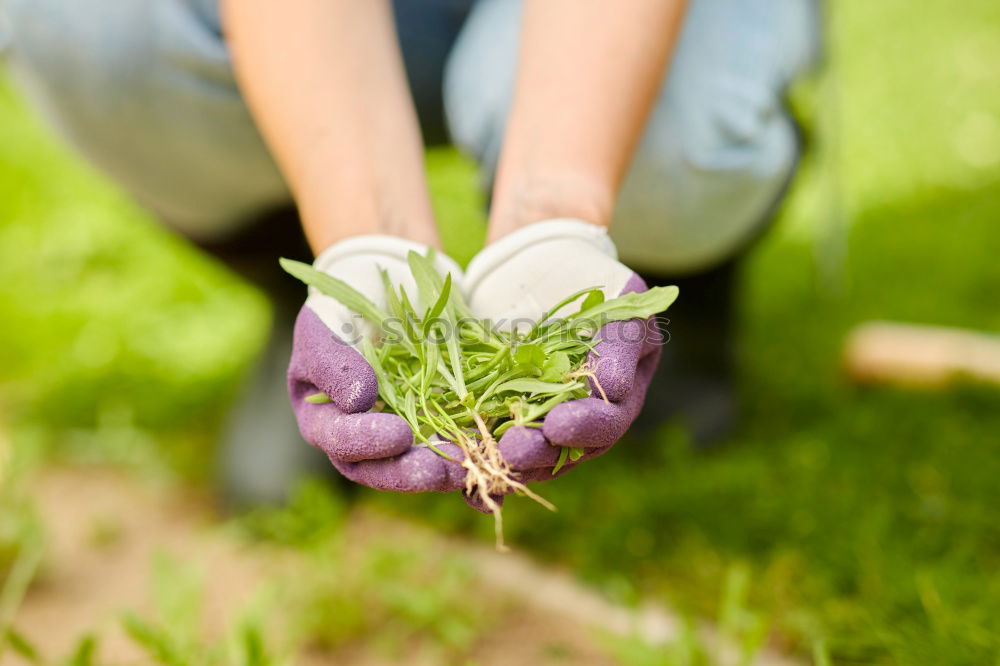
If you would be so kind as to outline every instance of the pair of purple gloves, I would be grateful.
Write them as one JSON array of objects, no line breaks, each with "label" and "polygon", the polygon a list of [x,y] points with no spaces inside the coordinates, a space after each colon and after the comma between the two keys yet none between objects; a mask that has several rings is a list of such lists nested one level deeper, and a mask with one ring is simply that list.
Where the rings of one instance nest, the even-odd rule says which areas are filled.
[{"label": "pair of purple gloves", "polygon": [[[364,321],[330,298],[312,290],[296,321],[287,385],[302,437],[326,453],[333,465],[348,479],[373,488],[406,492],[451,491],[465,488],[465,469],[424,447],[415,447],[410,425],[394,414],[369,412],[377,398],[378,387],[374,371],[354,346],[373,331]],[[439,252],[436,256],[438,272],[451,273],[453,284],[462,288],[473,312],[479,317],[510,326],[536,319],[568,295],[589,287],[602,286],[607,298],[648,288],[639,276],[616,260],[616,249],[604,229],[576,220],[551,220],[530,225],[488,246],[473,259],[464,275],[457,265]],[[541,428],[511,427],[498,442],[504,459],[523,482],[551,479],[563,446],[580,447],[586,452],[580,459],[561,468],[560,474],[608,450],[624,434],[638,414],[660,355],[661,337],[650,320],[611,322],[600,330],[592,361],[597,381],[607,397],[606,402],[595,388],[594,396],[560,404],[547,414]],[[394,283],[402,284],[410,294],[417,292],[405,258],[410,250],[426,253],[426,247],[389,236],[361,236],[342,241],[320,255],[313,266],[346,282],[384,308],[385,300],[379,268],[385,269]],[[306,401],[307,396],[325,392],[333,402],[317,405]],[[448,454],[461,460],[462,454],[453,443],[440,446]]]}]

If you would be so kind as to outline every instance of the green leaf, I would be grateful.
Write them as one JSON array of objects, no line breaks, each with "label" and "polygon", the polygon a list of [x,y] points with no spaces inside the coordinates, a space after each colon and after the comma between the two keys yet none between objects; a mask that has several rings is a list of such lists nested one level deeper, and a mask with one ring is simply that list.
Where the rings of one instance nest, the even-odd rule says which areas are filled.
[{"label": "green leaf", "polygon": [[483,403],[478,409],[478,410],[482,415],[490,417],[500,417],[505,416],[509,413],[509,409],[506,403],[495,400],[490,400]]},{"label": "green leaf", "polygon": [[407,292],[404,287],[400,284],[399,289],[403,309],[407,313],[408,321],[410,317],[416,318],[416,310],[410,300]]},{"label": "green leaf", "polygon": [[498,440],[507,430],[518,425],[515,421],[511,419],[503,422],[493,430],[493,434],[494,438]]},{"label": "green leaf", "polygon": [[568,317],[579,322],[593,322],[595,326],[602,326],[608,322],[628,320],[635,318],[644,319],[664,311],[676,300],[679,290],[675,285],[667,287],[655,287],[644,292],[630,293],[596,305]]},{"label": "green leaf", "polygon": [[416,315],[404,305],[391,282],[388,272],[380,267],[380,275],[387,301],[391,312],[398,322],[384,321],[382,328],[386,335],[391,337],[395,334],[402,341],[416,342],[417,336],[413,324]]},{"label": "green leaf", "polygon": [[560,351],[549,355],[542,367],[542,375],[538,378],[544,381],[559,382],[565,379],[566,375],[570,372],[572,365],[568,354]]},{"label": "green leaf", "polygon": [[546,361],[546,356],[544,351],[538,344],[530,343],[519,344],[514,353],[515,361],[519,364],[532,368],[541,370]]},{"label": "green leaf", "polygon": [[[436,267],[434,261],[436,254],[433,248],[429,248],[426,258],[413,251],[408,254],[408,263],[420,290],[422,304],[426,306],[436,298],[436,294],[443,290],[443,279]],[[451,289],[448,300],[449,307],[445,309],[444,314],[450,318],[458,318],[473,319],[473,315],[465,301],[459,289]],[[424,300],[424,290],[433,287],[433,296],[428,300]]]},{"label": "green leaf", "polygon": [[581,305],[581,310],[586,310],[601,304],[605,301],[605,296],[602,290],[592,290],[588,294]]},{"label": "green leaf", "polygon": [[566,462],[570,452],[568,447],[562,447],[556,464],[553,468],[551,473],[553,476],[557,474],[560,469],[564,466]]},{"label": "green leaf", "polygon": [[424,340],[425,357],[421,381],[421,391],[426,395],[429,387],[433,379],[438,364],[440,360],[440,349],[437,345],[427,340]]},{"label": "green leaf", "polygon": [[405,319],[406,313],[403,308],[387,270],[380,267],[379,272],[380,278],[382,282],[387,302],[389,306],[391,314],[400,319]]},{"label": "green leaf", "polygon": [[[556,406],[562,403],[574,398],[573,390],[562,393],[558,393],[552,396],[540,404],[529,404],[522,416],[525,425],[529,425],[549,412]],[[582,383],[577,386],[583,388]]]},{"label": "green leaf", "polygon": [[443,282],[440,275],[429,258],[424,257],[411,249],[406,256],[412,274],[417,285],[420,304],[426,309],[432,308],[443,288]]},{"label": "green leaf", "polygon": [[558,460],[552,471],[553,476],[557,474],[560,469],[564,466],[568,459],[570,461],[575,462],[582,458],[585,452],[583,448],[577,447],[562,447]]},{"label": "green leaf", "polygon": [[339,279],[317,270],[308,264],[292,260],[282,258],[278,261],[285,271],[307,284],[314,287],[322,293],[336,300],[349,309],[364,317],[381,328],[383,321],[388,318],[388,314],[365,296]]},{"label": "green leaf", "polygon": [[307,396],[305,399],[306,402],[313,404],[324,404],[331,403],[332,399],[328,395],[324,393],[317,393]]},{"label": "green leaf", "polygon": [[514,392],[530,394],[555,394],[567,392],[583,386],[580,382],[561,383],[555,382],[546,382],[535,379],[526,378],[508,380],[496,387],[495,392],[514,391]]},{"label": "green leaf", "polygon": [[378,390],[383,399],[390,408],[398,411],[398,397],[393,383],[386,372],[378,352],[370,341],[366,339],[363,342],[362,354],[374,370],[378,384]]},{"label": "green leaf", "polygon": [[529,338],[532,338],[539,328],[561,309],[585,295],[589,295],[595,292],[600,292],[603,300],[603,292],[601,292],[601,287],[591,287],[579,291],[565,298],[547,311],[542,315],[528,335]]},{"label": "green leaf", "polygon": [[[469,359],[473,370],[467,374],[466,379],[470,391],[477,390],[483,386],[488,384],[494,380],[493,370],[505,362],[510,351],[510,347],[504,346],[503,348],[490,354],[485,362],[475,360],[475,358]],[[473,383],[478,384],[473,388]]]},{"label": "green leaf", "polygon": [[457,335],[452,330],[446,333],[446,343],[451,364],[453,376],[455,382],[454,389],[460,398],[464,398],[467,393],[462,366],[462,358]]},{"label": "green leaf", "polygon": [[416,405],[417,402],[415,393],[411,391],[407,391],[403,399],[401,406],[401,410],[415,431],[419,429],[418,425],[419,421],[417,416]]},{"label": "green leaf", "polygon": [[423,333],[425,337],[429,334],[429,329],[443,312],[448,302],[451,290],[452,282],[450,273],[446,277],[437,300],[425,315],[423,322]]},{"label": "green leaf", "polygon": [[518,368],[512,368],[502,372],[496,373],[487,378],[492,381],[480,394],[477,404],[481,404],[486,400],[493,396],[504,383],[522,377],[523,373]]}]

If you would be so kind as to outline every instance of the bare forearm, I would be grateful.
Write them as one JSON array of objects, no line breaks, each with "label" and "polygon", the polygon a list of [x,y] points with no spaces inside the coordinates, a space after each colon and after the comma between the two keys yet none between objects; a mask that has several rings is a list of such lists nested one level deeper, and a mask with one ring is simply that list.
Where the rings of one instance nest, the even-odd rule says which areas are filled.
[{"label": "bare forearm", "polygon": [[528,223],[554,217],[574,217],[605,226],[609,224],[615,199],[665,73],[683,15],[685,0],[526,0],[520,61],[514,101],[498,171],[490,223],[490,239],[495,239]]},{"label": "bare forearm", "polygon": [[368,233],[386,233],[434,245],[437,240],[423,169],[422,146],[412,102],[408,92],[388,0],[298,0],[284,4],[268,0],[223,0],[224,22],[240,85],[256,120],[295,197],[310,244],[317,253],[344,237]]}]

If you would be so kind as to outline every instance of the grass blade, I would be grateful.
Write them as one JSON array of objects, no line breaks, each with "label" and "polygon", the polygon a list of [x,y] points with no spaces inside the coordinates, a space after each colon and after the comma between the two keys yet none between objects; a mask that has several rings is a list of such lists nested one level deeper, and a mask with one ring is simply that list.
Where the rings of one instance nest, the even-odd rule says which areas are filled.
[{"label": "grass blade", "polygon": [[385,320],[389,318],[388,314],[365,296],[343,281],[318,270],[308,264],[292,260],[282,258],[278,261],[284,270],[308,285],[314,287],[323,294],[336,300],[349,309],[359,314],[375,324],[381,329]]},{"label": "grass blade", "polygon": [[679,293],[679,289],[675,286],[655,287],[643,292],[633,292],[596,305],[567,317],[576,321],[593,321],[598,322],[598,327],[612,321],[621,321],[637,318],[644,319],[664,311],[675,301]]},{"label": "grass blade", "polygon": [[429,334],[429,329],[442,314],[449,300],[452,284],[451,276],[449,273],[446,277],[443,285],[437,300],[425,315],[423,322],[423,333],[425,337]]},{"label": "grass blade", "polygon": [[569,456],[570,451],[570,447],[562,447],[556,464],[553,469],[551,473],[553,476],[557,474],[560,469],[565,465]]},{"label": "grass blade", "polygon": [[432,308],[443,288],[443,281],[430,259],[422,256],[418,253],[412,250],[408,252],[407,259],[412,274],[417,285],[420,303],[426,310]]},{"label": "grass blade", "polygon": [[95,657],[97,646],[97,641],[94,635],[86,634],[78,643],[72,655],[68,661],[68,666],[93,666],[95,663]]},{"label": "grass blade", "polygon": [[20,657],[25,661],[31,664],[43,665],[45,663],[42,658],[37,648],[24,636],[12,628],[8,628],[0,637],[0,657],[4,656],[5,648],[9,647],[12,652]]},{"label": "grass blade", "polygon": [[379,393],[388,406],[394,410],[398,410],[399,401],[393,384],[385,370],[378,352],[370,341],[366,339],[363,342],[363,354],[375,373],[378,384]]},{"label": "grass blade", "polygon": [[454,389],[458,395],[460,400],[464,399],[468,392],[464,380],[464,373],[462,367],[462,358],[457,335],[453,330],[446,333],[446,343],[451,367],[454,380]]},{"label": "grass blade", "polygon": [[496,387],[495,392],[500,393],[506,391],[511,391],[521,393],[536,394],[555,394],[567,392],[583,387],[583,384],[576,382],[560,383],[554,382],[547,382],[536,379],[528,378],[511,379],[503,383]]},{"label": "grass blade", "polygon": [[528,334],[528,338],[532,338],[539,328],[546,322],[554,316],[554,314],[564,307],[586,295],[589,300],[591,294],[597,293],[601,294],[601,298],[603,301],[603,293],[600,287],[590,287],[579,291],[569,296],[558,303],[543,314]]},{"label": "grass blade", "polygon": [[7,572],[7,577],[0,591],[0,649],[4,640],[8,638],[7,633],[13,624],[14,618],[32,581],[35,577],[42,560],[44,545],[41,531],[31,530],[21,541],[16,559]]},{"label": "grass blade", "polygon": [[137,615],[128,611],[122,618],[122,624],[127,634],[138,646],[142,647],[155,663],[165,666],[185,666],[185,661],[176,649],[166,634],[151,625]]}]

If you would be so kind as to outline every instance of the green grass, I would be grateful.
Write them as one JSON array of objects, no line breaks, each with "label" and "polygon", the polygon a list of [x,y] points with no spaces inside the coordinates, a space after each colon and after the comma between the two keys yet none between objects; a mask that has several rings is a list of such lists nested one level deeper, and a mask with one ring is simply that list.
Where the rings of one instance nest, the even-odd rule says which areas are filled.
[{"label": "green grass", "polygon": [[[616,598],[661,597],[694,614],[712,617],[738,571],[746,604],[767,620],[774,640],[821,663],[991,664],[1000,652],[1000,392],[975,385],[938,394],[856,389],[842,382],[838,364],[838,346],[850,324],[874,317],[1000,330],[1000,227],[1000,5],[990,0],[961,3],[845,0],[836,3],[832,49],[834,78],[805,89],[798,103],[819,131],[819,141],[777,229],[753,254],[744,285],[741,383],[747,411],[743,426],[729,446],[706,453],[693,452],[680,431],[671,427],[646,440],[634,439],[544,489],[561,510],[555,515],[513,499],[506,513],[510,541],[568,565]],[[15,424],[14,443],[52,440],[75,452],[102,446],[125,458],[151,447],[150,440],[179,441],[217,415],[260,341],[267,309],[258,296],[159,228],[51,142],[6,88],[0,96],[0,397]],[[455,258],[466,261],[483,239],[482,204],[470,167],[451,152],[437,152],[428,161],[446,243]],[[364,497],[446,528],[489,532],[490,525],[451,498],[375,496]],[[636,647],[633,663],[659,663]]]}]

